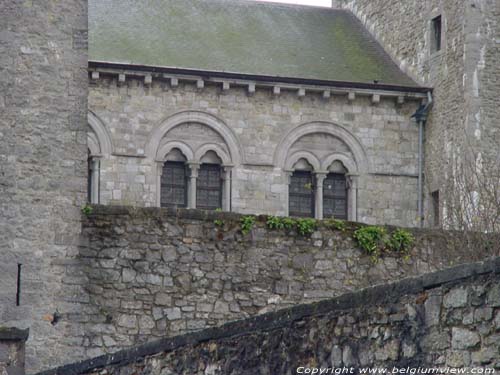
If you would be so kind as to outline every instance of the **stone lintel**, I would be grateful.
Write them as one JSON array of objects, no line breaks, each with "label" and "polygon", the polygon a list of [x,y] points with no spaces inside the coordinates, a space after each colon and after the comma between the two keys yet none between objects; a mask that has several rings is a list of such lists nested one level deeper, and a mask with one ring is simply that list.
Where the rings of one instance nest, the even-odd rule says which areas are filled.
[{"label": "stone lintel", "polygon": [[23,342],[27,340],[29,335],[29,329],[22,329],[11,327],[0,327],[0,341],[21,341]]}]

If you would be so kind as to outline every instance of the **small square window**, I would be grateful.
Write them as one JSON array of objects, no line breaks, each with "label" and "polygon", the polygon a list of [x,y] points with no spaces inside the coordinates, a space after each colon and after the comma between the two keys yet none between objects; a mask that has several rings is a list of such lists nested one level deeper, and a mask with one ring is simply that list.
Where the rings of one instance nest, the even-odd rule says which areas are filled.
[{"label": "small square window", "polygon": [[438,16],[431,20],[432,31],[431,29],[431,51],[432,53],[437,52],[441,50],[442,28],[442,21],[441,16]]}]

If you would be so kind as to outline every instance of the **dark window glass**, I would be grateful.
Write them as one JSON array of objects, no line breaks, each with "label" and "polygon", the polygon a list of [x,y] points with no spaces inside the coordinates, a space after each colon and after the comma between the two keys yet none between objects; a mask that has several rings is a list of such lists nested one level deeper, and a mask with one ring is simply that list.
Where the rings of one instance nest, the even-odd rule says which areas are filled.
[{"label": "dark window glass", "polygon": [[220,165],[214,164],[202,164],[199,170],[197,182],[196,201],[196,207],[202,209],[213,210],[221,208],[222,198],[222,188],[221,169]]},{"label": "dark window glass", "polygon": [[347,220],[347,186],[345,174],[331,173],[324,179],[323,188],[323,215],[325,218],[329,218],[333,217],[337,219]]},{"label": "dark window glass", "polygon": [[160,199],[162,207],[187,207],[187,182],[186,167],[184,162],[165,162],[161,178],[161,197]]},{"label": "dark window glass", "polygon": [[311,172],[297,171],[292,174],[289,189],[289,216],[310,217],[314,217],[314,189],[312,176]]},{"label": "dark window glass", "polygon": [[442,25],[441,20],[441,16],[436,16],[432,21],[432,34],[433,40],[431,41],[432,47],[432,52],[436,52],[441,50]]}]

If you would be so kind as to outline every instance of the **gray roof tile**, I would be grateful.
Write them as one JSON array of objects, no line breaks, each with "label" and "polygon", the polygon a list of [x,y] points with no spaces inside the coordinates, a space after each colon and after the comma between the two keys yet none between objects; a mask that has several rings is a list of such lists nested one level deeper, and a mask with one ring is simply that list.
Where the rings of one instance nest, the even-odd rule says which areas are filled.
[{"label": "gray roof tile", "polygon": [[366,83],[377,81],[382,84],[409,86],[419,86],[402,72],[356,18],[348,11],[325,8],[227,0],[89,0],[89,60],[96,61],[228,72],[286,77]]}]

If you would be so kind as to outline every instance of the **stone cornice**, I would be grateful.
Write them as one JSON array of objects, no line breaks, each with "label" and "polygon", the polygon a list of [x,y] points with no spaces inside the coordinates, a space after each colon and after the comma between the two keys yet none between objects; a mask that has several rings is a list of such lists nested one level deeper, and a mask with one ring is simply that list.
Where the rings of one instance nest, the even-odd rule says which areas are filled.
[{"label": "stone cornice", "polygon": [[400,86],[377,83],[365,83],[319,80],[299,78],[266,76],[214,71],[206,71],[166,67],[160,67],[114,63],[98,61],[89,61],[89,79],[95,81],[99,80],[104,76],[116,78],[119,84],[125,83],[127,79],[141,80],[145,86],[149,86],[155,81],[162,81],[168,83],[173,88],[177,88],[180,82],[188,82],[196,85],[197,89],[201,90],[210,85],[220,86],[221,90],[226,92],[234,88],[245,88],[248,94],[252,95],[258,90],[268,90],[276,96],[281,95],[284,91],[293,92],[300,98],[312,93],[321,95],[326,101],[333,96],[347,96],[348,100],[353,101],[358,97],[369,97],[374,105],[378,104],[382,98],[388,98],[395,99],[397,104],[401,105],[407,100],[425,100],[431,88],[416,86]]}]

